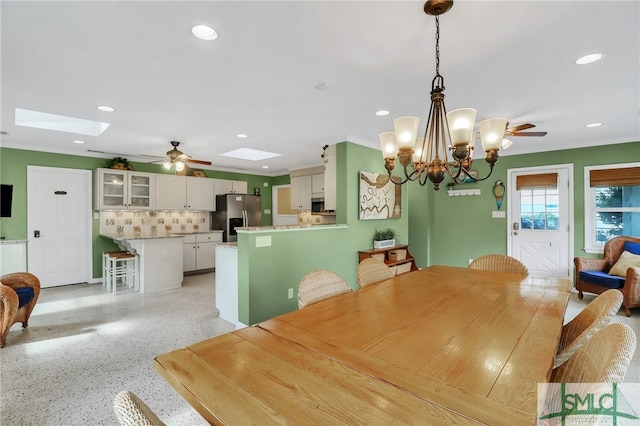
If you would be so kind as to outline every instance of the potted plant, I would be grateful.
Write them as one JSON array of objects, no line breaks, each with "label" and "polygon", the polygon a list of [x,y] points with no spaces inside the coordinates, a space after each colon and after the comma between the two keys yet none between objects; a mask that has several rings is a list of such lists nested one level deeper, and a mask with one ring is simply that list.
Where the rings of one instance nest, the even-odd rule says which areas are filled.
[{"label": "potted plant", "polygon": [[374,249],[388,248],[396,245],[395,240],[398,234],[394,229],[390,228],[386,228],[384,229],[376,229],[373,236],[372,240]]},{"label": "potted plant", "polygon": [[128,159],[121,157],[116,157],[108,161],[108,168],[116,169],[121,170],[134,170],[133,166],[128,160]]}]

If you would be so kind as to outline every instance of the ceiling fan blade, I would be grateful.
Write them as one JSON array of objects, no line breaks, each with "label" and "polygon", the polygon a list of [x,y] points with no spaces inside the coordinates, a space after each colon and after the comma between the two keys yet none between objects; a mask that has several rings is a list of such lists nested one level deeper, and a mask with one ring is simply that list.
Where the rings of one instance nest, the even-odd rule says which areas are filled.
[{"label": "ceiling fan blade", "polygon": [[212,165],[212,162],[208,161],[192,159],[190,158],[188,158],[183,161],[185,161],[191,163],[206,165]]},{"label": "ceiling fan blade", "polygon": [[511,136],[528,136],[541,137],[547,135],[548,132],[515,132],[508,135]]},{"label": "ceiling fan blade", "polygon": [[525,123],[520,125],[509,128],[506,129],[506,132],[511,134],[517,132],[528,129],[536,127],[534,124],[529,123]]}]

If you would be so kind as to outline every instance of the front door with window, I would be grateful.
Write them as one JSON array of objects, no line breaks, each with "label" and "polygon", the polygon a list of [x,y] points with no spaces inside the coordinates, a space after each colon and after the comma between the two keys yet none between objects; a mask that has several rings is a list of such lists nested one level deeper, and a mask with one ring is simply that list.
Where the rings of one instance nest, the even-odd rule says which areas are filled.
[{"label": "front door with window", "polygon": [[509,170],[509,235],[508,248],[509,254],[523,262],[533,276],[546,277],[570,278],[573,269],[570,267],[573,254],[573,228],[570,223],[572,208],[570,194],[572,170],[572,165],[557,165],[559,166],[541,167]]}]

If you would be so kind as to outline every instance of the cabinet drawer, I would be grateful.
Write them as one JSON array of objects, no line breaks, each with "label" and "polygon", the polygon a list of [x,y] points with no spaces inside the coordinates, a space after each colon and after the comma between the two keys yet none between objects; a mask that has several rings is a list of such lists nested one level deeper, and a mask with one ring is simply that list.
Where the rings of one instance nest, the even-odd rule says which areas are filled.
[{"label": "cabinet drawer", "polygon": [[197,234],[196,239],[197,242],[221,242],[222,240],[221,236],[222,237],[221,233],[205,233],[201,234]]},{"label": "cabinet drawer", "polygon": [[194,243],[196,242],[196,235],[194,234],[187,234],[189,235],[184,235],[183,243],[185,244]]}]

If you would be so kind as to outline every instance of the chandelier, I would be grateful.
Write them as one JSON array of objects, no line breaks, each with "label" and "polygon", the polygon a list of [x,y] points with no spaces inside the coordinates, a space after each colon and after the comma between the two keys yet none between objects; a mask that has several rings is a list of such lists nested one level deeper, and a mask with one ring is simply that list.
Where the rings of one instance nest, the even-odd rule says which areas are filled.
[{"label": "chandelier", "polygon": [[386,132],[379,135],[385,166],[391,179],[396,157],[404,169],[404,178],[398,181],[389,179],[399,185],[411,181],[417,181],[424,186],[428,180],[432,182],[435,190],[439,190],[439,186],[448,174],[455,183],[485,180],[490,176],[498,159],[498,152],[501,147],[507,124],[507,119],[498,118],[483,120],[478,123],[482,147],[486,154],[485,160],[491,166],[488,174],[481,178],[471,171],[472,159],[476,135],[474,130],[477,110],[470,108],[461,108],[447,113],[444,101],[444,78],[439,72],[440,59],[439,42],[440,33],[439,16],[447,12],[453,5],[453,0],[428,0],[423,7],[426,14],[435,16],[436,30],[436,74],[432,81],[431,96],[431,104],[424,136],[417,137],[420,119],[416,117],[401,117],[394,120],[394,132]]}]

